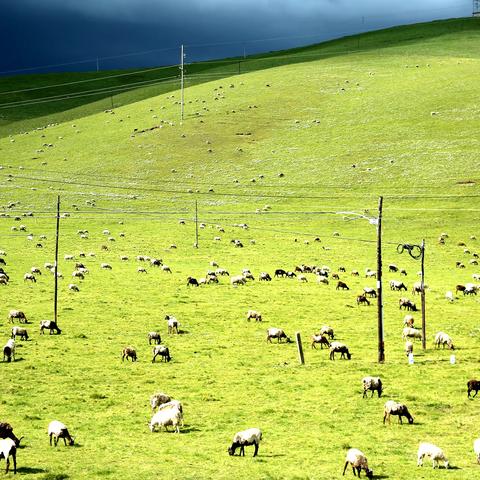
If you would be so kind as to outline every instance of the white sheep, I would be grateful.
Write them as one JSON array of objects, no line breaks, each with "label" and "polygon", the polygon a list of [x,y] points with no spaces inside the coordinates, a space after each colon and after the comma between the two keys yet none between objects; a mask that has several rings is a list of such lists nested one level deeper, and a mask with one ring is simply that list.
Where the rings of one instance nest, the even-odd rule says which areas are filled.
[{"label": "white sheep", "polygon": [[232,276],[230,280],[231,285],[235,287],[239,285],[244,285],[246,284],[246,280],[243,275],[235,275],[237,276]]},{"label": "white sheep", "polygon": [[414,318],[412,315],[408,314],[406,315],[405,315],[403,323],[404,326],[407,327],[413,328],[414,322]]},{"label": "white sheep", "polygon": [[253,310],[248,310],[247,315],[247,319],[249,322],[252,318],[253,319],[257,321],[262,321],[262,317],[261,312],[260,312]]},{"label": "white sheep", "polygon": [[69,442],[69,446],[73,446],[74,444],[75,437],[71,436],[66,426],[60,421],[55,420],[50,422],[48,427],[48,431],[50,446],[52,445],[52,436],[54,440],[54,446],[56,447],[58,443],[59,438],[63,438],[65,446],[67,445],[67,439]]},{"label": "white sheep", "polygon": [[176,432],[180,433],[179,427],[183,422],[183,414],[177,404],[172,404],[172,402],[168,402],[167,404],[161,405],[159,409],[153,416],[150,421],[149,426],[151,432],[154,432],[157,425],[160,429],[163,425],[168,432],[167,426],[173,426]]},{"label": "white sheep", "polygon": [[480,465],[480,438],[479,438],[474,441],[474,452],[476,456],[477,460],[477,464],[478,462]]},{"label": "white sheep", "polygon": [[446,469],[449,467],[449,463],[442,449],[435,445],[428,443],[420,443],[419,448],[417,454],[417,466],[423,466],[423,458],[426,456],[432,458],[432,464],[433,468],[439,467],[439,461],[443,461]]},{"label": "white sheep", "polygon": [[17,340],[16,339],[17,334],[21,339],[22,340],[28,340],[28,333],[26,329],[22,327],[17,326],[13,326],[11,332],[11,337],[13,340]]},{"label": "white sheep", "polygon": [[68,289],[75,292],[79,292],[80,291],[78,286],[75,284],[69,284],[68,287]]},{"label": "white sheep", "polygon": [[10,438],[6,438],[4,439],[0,439],[0,458],[5,458],[6,462],[6,469],[5,473],[9,473],[10,461],[10,456],[13,461],[13,473],[16,474],[16,450],[17,446],[14,440]]},{"label": "white sheep", "polygon": [[422,337],[422,332],[419,330],[414,328],[406,327],[403,330],[402,337],[405,341],[406,338],[420,339],[421,341]]},{"label": "white sheep", "polygon": [[454,346],[451,337],[447,334],[443,332],[438,332],[435,337],[435,339],[434,343],[437,349],[438,348],[439,348],[441,344],[444,349],[447,345],[449,349],[454,350]]},{"label": "white sheep", "polygon": [[412,352],[413,354],[413,343],[411,341],[407,341],[405,344],[405,351],[407,356],[409,356]]},{"label": "white sheep", "polygon": [[383,386],[380,377],[375,377],[367,376],[362,379],[363,389],[363,397],[364,399],[367,395],[367,391],[371,390],[371,397],[373,397],[374,392],[377,391],[377,392],[379,399],[381,395],[383,390]]},{"label": "white sheep", "polygon": [[343,475],[345,475],[345,472],[349,464],[351,465],[354,476],[358,475],[360,478],[360,473],[362,469],[365,470],[366,475],[368,479],[373,478],[373,470],[369,470],[367,459],[363,452],[355,448],[350,448],[347,452],[344,466]]},{"label": "white sheep", "polygon": [[9,339],[3,348],[3,362],[6,359],[7,362],[11,362],[12,358],[15,360],[15,342],[13,339]]},{"label": "white sheep", "polygon": [[454,296],[452,291],[447,291],[445,295],[446,300],[448,300],[450,302],[454,302]]},{"label": "white sheep", "polygon": [[167,329],[169,334],[172,333],[177,333],[178,335],[178,329],[179,325],[180,325],[178,321],[175,317],[170,315],[166,315],[165,318],[165,320],[167,320],[168,329]]},{"label": "white sheep", "polygon": [[262,433],[260,429],[256,428],[251,428],[246,430],[238,432],[234,435],[232,445],[227,449],[230,456],[234,455],[237,448],[240,448],[240,456],[245,456],[244,448],[247,446],[254,445],[255,449],[254,452],[253,457],[257,456],[260,442],[262,438]]}]

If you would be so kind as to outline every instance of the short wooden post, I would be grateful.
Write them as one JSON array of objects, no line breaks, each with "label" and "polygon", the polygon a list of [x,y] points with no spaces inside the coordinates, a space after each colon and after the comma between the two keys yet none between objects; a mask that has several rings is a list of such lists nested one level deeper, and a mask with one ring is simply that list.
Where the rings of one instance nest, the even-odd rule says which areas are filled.
[{"label": "short wooden post", "polygon": [[295,336],[296,338],[296,342],[298,351],[299,359],[300,364],[302,365],[305,363],[304,358],[303,350],[301,341],[301,337],[300,332],[296,332]]}]

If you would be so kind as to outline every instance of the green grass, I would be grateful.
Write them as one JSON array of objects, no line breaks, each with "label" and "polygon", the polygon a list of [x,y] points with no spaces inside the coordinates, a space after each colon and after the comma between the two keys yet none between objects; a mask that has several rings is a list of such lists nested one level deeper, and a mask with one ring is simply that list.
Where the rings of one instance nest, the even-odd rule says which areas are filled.
[{"label": "green grass", "polygon": [[[466,398],[466,380],[479,376],[479,297],[462,297],[448,305],[443,294],[480,271],[457,244],[464,240],[472,253],[478,251],[479,233],[478,142],[478,20],[464,19],[399,28],[360,36],[361,52],[344,53],[359,40],[353,37],[312,47],[318,58],[302,57],[304,51],[284,52],[284,66],[253,58],[251,72],[189,87],[186,91],[186,120],[180,126],[177,90],[93,115],[95,104],[79,104],[74,118],[67,103],[57,112],[43,110],[10,124],[14,133],[42,119],[67,118],[65,123],[0,140],[0,203],[6,216],[0,218],[0,249],[5,250],[10,284],[2,289],[1,333],[5,340],[9,336],[8,309],[23,309],[30,320],[31,341],[19,343],[16,363],[1,363],[2,383],[0,418],[11,422],[17,435],[25,435],[25,448],[18,451],[18,463],[24,478],[151,478],[160,474],[175,478],[339,478],[347,446],[364,450],[375,473],[384,478],[472,478],[478,470],[471,445],[477,436],[478,401]],[[427,241],[426,265],[428,350],[415,346],[415,365],[407,365],[401,338],[403,312],[398,311],[398,293],[385,289],[386,364],[377,364],[376,307],[356,307],[355,295],[375,282],[362,277],[365,267],[375,268],[375,228],[364,220],[346,222],[342,215],[317,212],[355,211],[375,215],[379,194],[384,196],[384,262],[406,268],[409,289],[416,280],[420,262],[396,253],[396,243]],[[234,289],[227,280],[197,289],[186,287],[186,276],[203,277],[213,259],[234,274],[247,266],[254,274],[304,263],[348,268],[342,278],[352,289],[345,293],[317,283],[311,274],[306,284],[284,278]],[[55,202],[59,193],[68,218],[61,219],[59,315],[62,336],[38,335],[38,321],[52,316],[53,278],[42,266],[54,258]],[[149,396],[162,390],[183,402],[186,426],[180,435],[149,432]],[[330,362],[327,351],[309,349],[309,337],[325,324],[333,326],[339,340],[349,345],[353,360]],[[229,457],[226,451],[235,432],[256,425],[265,433],[258,459]],[[415,467],[418,442],[428,440],[441,446],[456,469],[445,473]],[[301,331],[307,365],[298,365],[295,345],[267,345],[264,332],[269,325],[283,328],[290,335]],[[415,419],[415,425],[382,425],[383,403],[388,399],[406,402]],[[65,422],[79,441],[77,448],[49,447],[46,428],[52,418]],[[73,265],[63,255],[96,252],[84,260],[90,271],[77,294],[67,290]],[[170,364],[152,364],[146,333],[158,329],[174,357]],[[385,384],[385,399],[361,399],[361,377],[380,374]],[[431,348],[435,331],[449,332],[457,346],[455,366],[449,364],[450,352]],[[137,274],[137,254],[160,258],[173,269],[171,275],[148,266],[147,275]],[[168,337],[164,315],[175,314],[184,333]],[[120,353],[126,344],[137,347],[139,362],[121,364]],[[200,229],[200,248],[195,250],[194,201],[207,228]],[[35,285],[25,284],[22,277],[34,264],[44,271]],[[264,323],[246,322],[246,311],[251,308],[262,311]],[[446,246],[437,245],[440,232],[449,232]],[[240,238],[246,247],[235,250],[228,241]],[[79,229],[89,229],[89,239],[79,239]],[[102,232],[107,227],[116,241],[110,243]],[[112,263],[112,271],[100,270],[100,262]],[[464,271],[454,267],[458,259],[468,264]],[[28,233],[10,230],[24,223]],[[352,269],[361,271],[361,278],[350,277]],[[13,218],[33,210],[34,217]],[[34,246],[45,233],[42,250]],[[385,273],[385,283],[399,275]],[[268,204],[270,212],[254,213]],[[248,231],[233,225],[247,222]]]}]

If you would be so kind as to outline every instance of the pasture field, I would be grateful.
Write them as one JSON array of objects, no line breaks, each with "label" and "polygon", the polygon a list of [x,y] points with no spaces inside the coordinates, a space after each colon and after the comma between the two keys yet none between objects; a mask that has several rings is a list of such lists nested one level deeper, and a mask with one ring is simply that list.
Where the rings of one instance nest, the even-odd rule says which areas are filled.
[{"label": "pasture field", "polygon": [[[388,30],[360,36],[367,49],[335,55],[336,46],[356,42],[354,37],[315,49],[331,48],[330,54],[302,61],[303,50],[292,52],[290,63],[187,87],[184,124],[179,123],[179,91],[175,90],[109,111],[76,117],[64,110],[65,122],[0,138],[0,250],[5,250],[9,285],[1,285],[0,335],[5,342],[10,334],[9,309],[25,311],[31,340],[18,343],[16,362],[1,364],[0,420],[10,422],[26,447],[17,453],[18,475],[27,479],[147,479],[159,477],[190,479],[327,479],[340,478],[347,447],[361,448],[378,478],[472,479],[480,470],[472,450],[473,440],[479,437],[480,399],[467,399],[466,380],[480,377],[480,296],[460,296],[450,305],[444,292],[471,281],[480,266],[469,263],[480,250],[478,141],[480,56],[478,19],[462,19]],[[408,365],[401,336],[405,312],[398,310],[401,295],[421,302],[410,293],[420,263],[395,251],[398,243],[419,243],[426,238],[427,351],[415,342],[415,365]],[[364,286],[375,287],[375,280],[364,278],[365,269],[376,267],[375,227],[363,219],[347,222],[345,211],[375,216],[379,194],[384,196],[385,364],[378,364],[376,306],[358,307],[354,300]],[[149,432],[149,395],[162,390],[184,404],[185,425],[180,434]],[[310,273],[306,284],[292,278],[258,282],[260,271],[289,270],[302,263],[347,268],[340,276],[351,290],[335,291],[335,281],[321,286]],[[61,336],[39,335],[39,320],[52,318],[53,276],[43,265],[54,260],[56,195],[61,195],[60,241],[59,320]],[[216,285],[186,287],[186,277],[203,277],[214,259],[232,275],[250,267],[256,280],[234,289],[226,276]],[[311,350],[309,337],[324,325],[333,326],[338,340],[348,344],[353,359],[329,361],[327,350]],[[264,435],[257,458],[249,447],[244,458],[226,454],[235,431],[258,426]],[[416,451],[421,440],[442,446],[453,468],[434,472],[427,460],[422,470],[416,466]],[[266,329],[271,326],[302,335],[306,364],[299,366],[295,344],[266,344]],[[390,398],[407,404],[415,420],[414,425],[382,424],[384,402]],[[79,446],[49,448],[46,425],[55,418],[67,424]],[[173,358],[170,363],[152,363],[147,332],[158,329]],[[361,378],[367,375],[381,375],[385,388],[383,398],[362,399]],[[70,253],[90,270],[77,293],[68,290],[75,262],[62,259]],[[432,348],[436,331],[445,331],[454,338],[456,363],[450,364],[451,351]],[[170,275],[135,259],[138,254],[160,259],[173,270]],[[121,349],[129,344],[136,347],[140,361],[121,363]],[[179,335],[167,335],[166,314],[176,315],[181,324]],[[410,289],[407,293],[389,291],[388,280],[402,278]],[[42,268],[35,285],[22,280],[32,266]],[[264,322],[246,322],[247,309],[261,310]],[[195,200],[199,211],[199,248],[195,250]],[[407,270],[407,278],[388,272],[389,262]],[[442,231],[449,234],[445,246],[437,243]],[[245,248],[233,248],[230,239],[241,239]],[[100,269],[102,261],[112,264],[112,271]],[[81,239],[77,230],[89,230],[88,238]],[[137,273],[137,266],[145,266],[147,274]],[[11,230],[23,224],[27,231]]]}]

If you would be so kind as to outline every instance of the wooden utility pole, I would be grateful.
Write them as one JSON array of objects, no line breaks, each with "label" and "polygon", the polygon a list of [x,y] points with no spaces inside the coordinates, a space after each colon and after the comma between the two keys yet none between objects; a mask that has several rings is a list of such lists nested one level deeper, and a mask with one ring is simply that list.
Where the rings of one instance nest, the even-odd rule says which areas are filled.
[{"label": "wooden utility pole", "polygon": [[303,349],[301,341],[301,337],[300,332],[296,332],[295,336],[296,338],[296,342],[298,351],[299,361],[301,365],[305,365]]},{"label": "wooden utility pole", "polygon": [[382,286],[382,248],[381,237],[382,233],[381,226],[382,219],[383,197],[380,195],[379,199],[377,225],[377,294],[378,316],[378,363],[385,363],[384,330],[383,323],[383,309]]},{"label": "wooden utility pole", "polygon": [[198,248],[199,237],[198,232],[198,203],[196,199],[195,204],[195,239],[196,237],[195,243],[195,247]]},{"label": "wooden utility pole", "polygon": [[57,201],[57,205],[56,228],[56,237],[55,252],[54,275],[55,280],[54,287],[54,320],[58,326],[57,319],[57,312],[58,290],[58,254],[59,234],[60,212],[60,196],[58,196]]},{"label": "wooden utility pole", "polygon": [[181,48],[181,62],[180,66],[181,76],[181,121],[182,123],[184,119],[184,47],[182,43]]},{"label": "wooden utility pole", "polygon": [[421,246],[421,301],[422,323],[422,347],[424,351],[426,348],[426,324],[425,303],[425,287],[424,278],[425,274],[424,267],[425,245],[425,241],[423,238]]}]

